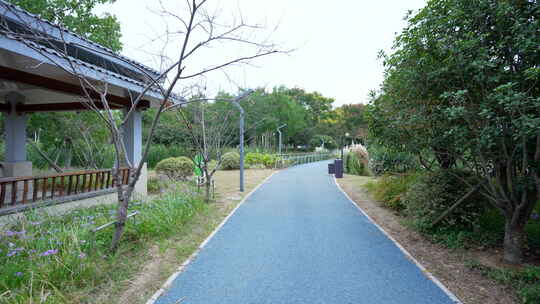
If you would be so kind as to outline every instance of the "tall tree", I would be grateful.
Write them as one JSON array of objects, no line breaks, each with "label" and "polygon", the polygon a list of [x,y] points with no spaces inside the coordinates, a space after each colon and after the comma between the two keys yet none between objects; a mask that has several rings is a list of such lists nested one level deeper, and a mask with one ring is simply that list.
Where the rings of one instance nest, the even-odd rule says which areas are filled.
[{"label": "tall tree", "polygon": [[[386,76],[381,95],[372,105],[371,113],[377,115],[372,130],[387,144],[393,145],[391,140],[397,140],[406,150],[416,145],[422,148],[430,148],[438,156],[442,167],[458,161],[477,174],[481,192],[505,217],[504,259],[511,263],[520,263],[523,257],[524,229],[540,192],[540,90],[538,84],[540,77],[538,44],[540,45],[539,27],[540,5],[538,1],[456,0],[431,0],[426,7],[408,18],[408,26],[396,40],[393,54],[386,58]],[[413,145],[405,143],[410,139]]]}]

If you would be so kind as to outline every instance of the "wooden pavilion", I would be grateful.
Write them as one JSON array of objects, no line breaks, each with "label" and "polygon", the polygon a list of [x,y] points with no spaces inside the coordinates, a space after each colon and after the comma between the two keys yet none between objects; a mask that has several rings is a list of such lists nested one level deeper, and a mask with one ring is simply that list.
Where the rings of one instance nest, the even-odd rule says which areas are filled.
[{"label": "wooden pavilion", "polygon": [[[114,189],[110,170],[99,170],[40,176],[32,176],[32,163],[27,159],[26,146],[26,120],[31,113],[42,112],[80,111],[89,110],[87,98],[78,78],[68,71],[68,64],[76,63],[77,73],[83,77],[107,86],[107,99],[111,108],[120,110],[132,108],[132,95],[142,93],[145,85],[158,76],[159,72],[114,52],[4,1],[0,0],[0,111],[4,114],[5,130],[5,149],[4,162],[1,163],[2,175],[0,179],[0,210],[7,208],[17,210],[19,206],[32,205],[50,201],[60,202],[105,193]],[[144,93],[144,99],[139,103],[136,111],[131,114],[123,132],[128,157],[134,165],[141,160],[142,142],[142,111],[158,104],[164,99],[157,89],[151,89]],[[139,192],[146,194],[146,177],[142,176],[138,187]],[[96,98],[93,104],[97,107],[103,107],[96,92],[90,92],[91,96]],[[127,183],[129,176],[129,170],[124,173],[123,182]],[[59,41],[63,42],[59,48],[51,47]],[[39,34],[39,39],[32,38],[35,33]],[[66,53],[60,54],[58,49],[63,49]],[[15,32],[22,35],[10,35]],[[24,38],[27,32],[29,39]]]}]

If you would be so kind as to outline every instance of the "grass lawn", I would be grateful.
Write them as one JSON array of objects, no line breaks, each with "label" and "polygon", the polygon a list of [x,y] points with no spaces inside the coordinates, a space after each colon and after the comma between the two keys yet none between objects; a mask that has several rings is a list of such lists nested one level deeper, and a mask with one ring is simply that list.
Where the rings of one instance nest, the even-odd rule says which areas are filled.
[{"label": "grass lawn", "polygon": [[166,193],[153,197],[147,202],[134,202],[131,207],[132,211],[138,210],[140,214],[129,220],[121,247],[113,256],[108,251],[112,230],[112,226],[93,235],[90,229],[114,220],[115,206],[101,206],[77,209],[63,215],[47,215],[39,211],[26,213],[24,218],[13,224],[0,228],[0,303],[144,303],[200,244],[240,201],[242,197],[271,174],[272,170],[246,170],[246,193],[238,193],[238,171],[217,171],[216,176],[217,197],[215,202],[205,204],[195,188],[187,183],[181,183]]}]

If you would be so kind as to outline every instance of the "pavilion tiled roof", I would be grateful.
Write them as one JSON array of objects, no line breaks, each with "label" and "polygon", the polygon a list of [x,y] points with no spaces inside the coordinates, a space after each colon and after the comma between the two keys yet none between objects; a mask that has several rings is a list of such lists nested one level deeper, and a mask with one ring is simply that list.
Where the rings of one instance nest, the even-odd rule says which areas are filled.
[{"label": "pavilion tiled roof", "polygon": [[[160,74],[160,72],[134,60],[130,59],[84,37],[70,31],[59,25],[44,19],[37,15],[28,12],[15,5],[3,0],[0,0],[0,18],[3,23],[10,22],[15,26],[31,32],[38,32],[43,36],[47,43],[42,43],[37,39],[32,39],[24,35],[10,35],[9,31],[0,32],[1,34],[10,39],[19,41],[29,48],[61,58],[67,56],[53,47],[54,41],[60,41],[69,47],[74,48],[74,52],[75,56],[69,55],[70,61],[84,67],[107,76],[112,77],[124,81],[141,88],[146,87],[151,79],[156,79]],[[161,91],[156,87],[152,87],[149,93],[155,93],[151,95],[161,95]],[[82,59],[79,53],[84,53],[87,58]],[[171,98],[177,99],[176,95]]]}]

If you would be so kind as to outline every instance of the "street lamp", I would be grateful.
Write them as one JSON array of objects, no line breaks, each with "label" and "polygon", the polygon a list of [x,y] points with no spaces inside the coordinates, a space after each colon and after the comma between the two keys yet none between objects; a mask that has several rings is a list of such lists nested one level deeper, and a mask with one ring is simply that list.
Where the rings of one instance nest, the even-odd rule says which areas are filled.
[{"label": "street lamp", "polygon": [[281,133],[280,129],[285,127],[286,126],[288,125],[286,124],[284,124],[280,126],[277,129],[277,131],[279,135],[279,143],[278,150],[280,155],[281,155],[282,149],[282,131]]},{"label": "street lamp", "polygon": [[240,113],[239,128],[239,144],[240,164],[240,192],[244,192],[244,111],[239,102],[244,98],[251,94],[254,90],[248,90],[233,100],[232,99],[232,103],[238,108]]},{"label": "street lamp", "polygon": [[343,153],[344,155],[344,139],[348,137],[349,137],[350,134],[347,132],[346,132],[344,137],[342,137],[341,148],[341,159],[342,161],[344,157]]}]

